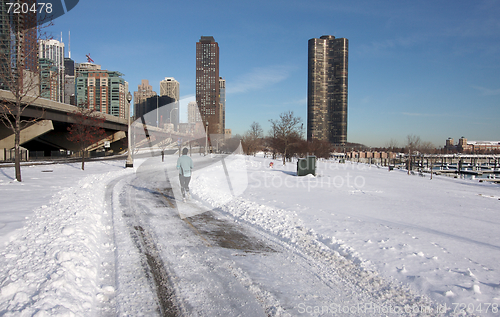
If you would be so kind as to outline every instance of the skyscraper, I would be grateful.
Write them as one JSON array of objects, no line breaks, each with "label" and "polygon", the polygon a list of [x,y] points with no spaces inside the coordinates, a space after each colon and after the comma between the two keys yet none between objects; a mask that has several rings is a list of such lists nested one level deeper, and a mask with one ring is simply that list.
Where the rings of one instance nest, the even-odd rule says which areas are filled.
[{"label": "skyscraper", "polygon": [[308,41],[308,107],[307,130],[307,140],[325,140],[335,144],[345,144],[347,141],[347,107],[348,85],[348,40],[345,38],[336,38],[330,35],[326,35],[319,38],[313,38]]},{"label": "skyscraper", "polygon": [[223,133],[225,133],[225,117],[226,97],[226,80],[221,77],[219,79],[219,89],[220,109],[220,120],[221,120],[224,131]]},{"label": "skyscraper", "polygon": [[217,43],[212,36],[202,36],[199,42],[196,43],[196,99],[202,119],[204,123],[208,122],[208,134],[224,134],[224,128],[221,113],[219,77],[219,48]]},{"label": "skyscraper", "polygon": [[176,101],[178,101],[180,97],[179,96],[179,82],[177,81],[172,77],[166,77],[164,80],[160,81],[160,96],[168,96],[172,98]]},{"label": "skyscraper", "polygon": [[[39,40],[39,56],[41,65],[40,66],[42,72],[43,70],[42,65],[48,61],[52,61],[52,67],[55,67],[56,73],[47,78],[56,86],[55,94],[51,93],[49,98],[55,101],[64,102],[64,89],[65,71],[64,64],[65,66],[64,51],[64,43],[58,41],[53,39],[48,40]],[[42,79],[40,84],[44,84]]]},{"label": "skyscraper", "polygon": [[65,78],[64,79],[64,103],[74,105],[76,105],[75,94],[75,63],[69,56],[64,59]]},{"label": "skyscraper", "polygon": [[146,104],[147,99],[153,96],[157,95],[153,89],[151,85],[149,85],[149,81],[144,78],[138,86],[138,90],[134,92],[134,107],[135,117],[138,118],[142,116],[147,113],[147,102]]},{"label": "skyscraper", "polygon": [[[22,14],[14,14],[11,9],[9,14],[9,3],[21,3],[17,0],[8,2],[2,0],[0,3],[0,75],[0,87],[5,90],[11,90],[15,84],[17,76],[23,76],[24,81],[37,81],[38,73],[38,67],[37,22],[37,16],[36,12],[29,11]],[[34,0],[25,0],[24,3],[30,8],[37,2]],[[25,88],[32,89],[33,87],[27,87]]]}]

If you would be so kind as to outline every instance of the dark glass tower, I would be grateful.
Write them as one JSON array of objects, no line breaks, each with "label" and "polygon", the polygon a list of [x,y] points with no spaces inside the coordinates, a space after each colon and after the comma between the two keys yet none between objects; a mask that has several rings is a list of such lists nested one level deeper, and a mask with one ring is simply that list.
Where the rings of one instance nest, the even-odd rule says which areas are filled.
[{"label": "dark glass tower", "polygon": [[347,141],[347,107],[348,85],[348,40],[344,38],[337,39],[333,36],[327,35],[319,38],[313,38],[308,41],[308,107],[307,130],[307,140],[325,140],[335,144],[345,144]]},{"label": "dark glass tower", "polygon": [[220,103],[219,68],[219,48],[217,43],[212,36],[202,36],[199,42],[196,43],[196,100],[204,126],[208,121],[208,125],[209,134],[224,134],[224,128],[222,120],[222,111]]}]

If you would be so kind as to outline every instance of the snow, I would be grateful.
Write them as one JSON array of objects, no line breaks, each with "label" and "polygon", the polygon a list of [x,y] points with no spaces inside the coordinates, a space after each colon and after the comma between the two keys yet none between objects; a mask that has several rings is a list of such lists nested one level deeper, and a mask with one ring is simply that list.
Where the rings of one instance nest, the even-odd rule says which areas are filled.
[{"label": "snow", "polygon": [[[252,157],[233,155],[222,161],[216,157],[195,157],[195,171],[190,184],[194,202],[191,207],[179,203],[177,212],[171,212],[160,205],[166,199],[148,189],[165,187],[165,174],[158,173],[158,166],[167,166],[169,179],[178,182],[171,168],[175,163],[175,156],[166,158],[165,164],[158,157],[135,160],[134,169],[124,169],[124,160],[87,162],[82,172],[78,163],[23,167],[23,183],[14,181],[14,168],[0,168],[0,316],[32,316],[159,315],[157,292],[152,286],[141,253],[153,242],[153,257],[163,261],[175,292],[181,298],[175,303],[183,314],[203,316],[226,314],[286,316],[309,315],[377,315],[373,310],[346,313],[344,309],[369,305],[382,307],[378,315],[418,315],[415,311],[404,311],[401,307],[447,308],[446,315],[466,315],[497,316],[500,302],[500,242],[499,185],[443,176],[425,177],[407,175],[405,171],[392,171],[372,165],[318,160],[316,176],[296,177],[296,163],[283,163],[262,156]],[[264,241],[273,252],[246,252],[215,247],[202,233],[193,234],[188,223],[202,231],[195,214],[203,216],[207,210],[214,210],[214,220],[244,228],[248,235]],[[153,228],[151,232],[137,228]]]}]

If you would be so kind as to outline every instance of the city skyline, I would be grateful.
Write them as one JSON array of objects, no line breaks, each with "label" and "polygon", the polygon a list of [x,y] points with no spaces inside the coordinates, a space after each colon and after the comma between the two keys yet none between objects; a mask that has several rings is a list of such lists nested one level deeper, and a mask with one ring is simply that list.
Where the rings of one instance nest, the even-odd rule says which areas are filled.
[{"label": "city skyline", "polygon": [[[495,1],[457,2],[452,5],[427,1],[420,3],[405,3],[357,1],[346,3],[323,1],[300,2],[296,1],[257,2],[250,4],[226,2],[211,4],[201,2],[165,4],[157,0],[147,4],[156,6],[154,11],[147,10],[145,6],[132,10],[134,2],[129,1],[100,3],[91,0],[81,3],[74,10],[55,20],[49,30],[58,41],[62,32],[64,44],[70,30],[72,58],[81,63],[89,52],[96,63],[125,74],[124,78],[133,88],[147,78],[158,92],[159,82],[166,77],[174,77],[180,84],[180,97],[195,96],[195,42],[203,35],[212,35],[223,49],[220,58],[220,73],[226,81],[226,127],[239,134],[246,132],[253,121],[259,122],[267,133],[270,119],[277,119],[280,113],[290,110],[307,122],[307,40],[326,34],[349,39],[349,89],[348,142],[364,143],[369,146],[383,146],[392,139],[404,143],[407,135],[414,134],[441,147],[448,137],[458,138],[464,136],[470,140],[499,140],[500,129],[497,123],[500,116],[500,80],[497,75],[500,67],[500,26],[497,21],[500,5]],[[176,12],[165,26],[159,18],[166,11]],[[95,23],[88,24],[85,18],[93,15]],[[158,33],[169,35],[164,39],[156,38]],[[119,28],[106,27],[115,21]]]}]

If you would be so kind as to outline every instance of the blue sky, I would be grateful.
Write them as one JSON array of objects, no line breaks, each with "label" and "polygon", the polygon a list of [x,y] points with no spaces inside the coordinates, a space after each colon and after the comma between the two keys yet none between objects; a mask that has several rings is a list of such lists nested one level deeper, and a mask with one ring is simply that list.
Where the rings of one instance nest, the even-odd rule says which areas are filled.
[{"label": "blue sky", "polygon": [[329,0],[287,1],[176,1],[82,0],[73,10],[56,20],[48,30],[55,39],[62,35],[67,48],[68,31],[71,31],[71,55],[76,62],[85,62],[87,53],[105,69],[123,72],[132,92],[136,90],[142,79],[147,79],[158,93],[160,79],[173,77],[180,82],[180,96],[192,96],[195,91],[195,45],[201,36],[213,36],[220,46],[220,75],[226,79],[226,128],[243,135],[254,121],[260,123],[267,133],[270,119],[277,119],[280,113],[290,110],[302,118],[305,127],[307,120],[307,43],[310,38],[332,35],[349,39],[348,141],[383,147],[393,138],[402,145],[407,135],[413,134],[442,147],[449,136],[458,140],[463,135],[470,140],[500,140],[500,1],[333,1]]}]

